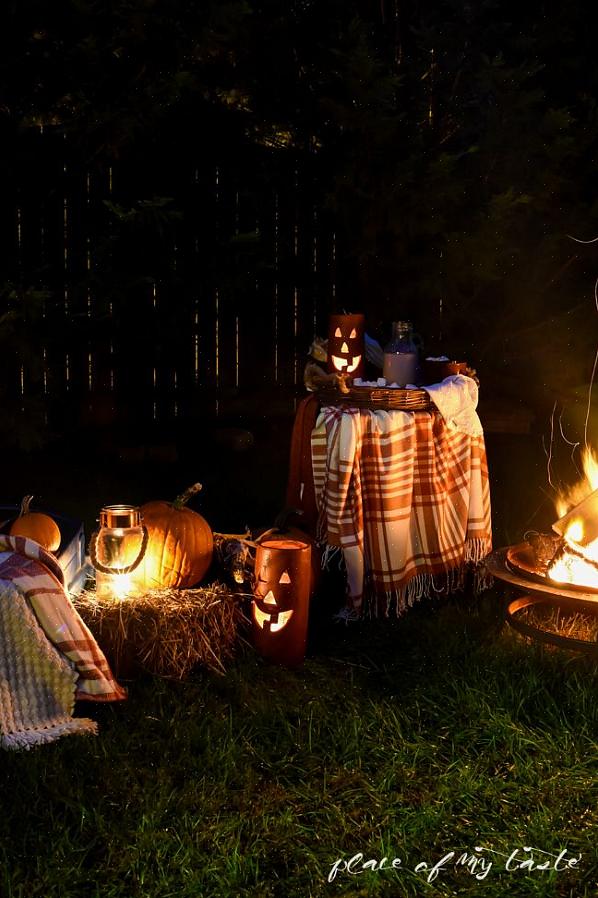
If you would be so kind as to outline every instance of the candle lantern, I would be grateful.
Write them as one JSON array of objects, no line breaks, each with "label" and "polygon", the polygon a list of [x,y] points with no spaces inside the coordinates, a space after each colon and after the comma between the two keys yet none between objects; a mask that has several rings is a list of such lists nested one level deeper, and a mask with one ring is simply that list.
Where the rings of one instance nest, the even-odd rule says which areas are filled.
[{"label": "candle lantern", "polygon": [[328,342],[328,371],[340,374],[350,374],[354,378],[362,376],[364,365],[364,314],[345,314],[331,315],[329,319]]},{"label": "candle lantern", "polygon": [[258,652],[273,662],[289,667],[299,666],[303,661],[306,647],[311,573],[311,548],[308,543],[292,539],[267,539],[256,546],[254,597],[252,611],[252,625],[253,643]]},{"label": "candle lantern", "polygon": [[127,505],[110,505],[101,509],[99,519],[99,529],[92,535],[90,543],[90,557],[96,573],[96,591],[98,596],[122,599],[140,591],[140,584],[135,582],[134,573],[143,558],[147,545],[148,535],[138,507]]}]

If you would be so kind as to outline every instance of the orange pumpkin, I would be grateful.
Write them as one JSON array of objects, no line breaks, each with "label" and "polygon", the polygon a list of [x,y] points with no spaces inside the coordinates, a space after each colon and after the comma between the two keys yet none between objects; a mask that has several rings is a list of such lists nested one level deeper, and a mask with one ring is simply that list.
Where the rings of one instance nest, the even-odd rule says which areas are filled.
[{"label": "orange pumpkin", "polygon": [[29,508],[34,496],[30,495],[24,497],[22,501],[19,515],[10,528],[10,535],[26,537],[35,541],[49,552],[57,552],[61,542],[61,535],[59,527],[51,516],[40,512],[31,512]]},{"label": "orange pumpkin", "polygon": [[201,490],[201,484],[195,484],[172,502],[152,501],[141,506],[142,521],[148,532],[148,540],[144,558],[140,565],[139,576],[147,588],[187,588],[193,586],[203,578],[211,563],[213,551],[213,535],[210,526],[202,516],[185,505],[190,498]]}]

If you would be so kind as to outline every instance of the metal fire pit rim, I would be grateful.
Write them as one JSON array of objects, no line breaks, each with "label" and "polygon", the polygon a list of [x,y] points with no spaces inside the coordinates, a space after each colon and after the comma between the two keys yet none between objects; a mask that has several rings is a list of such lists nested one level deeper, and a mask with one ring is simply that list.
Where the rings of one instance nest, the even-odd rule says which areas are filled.
[{"label": "metal fire pit rim", "polygon": [[511,569],[507,560],[507,552],[512,546],[507,546],[494,550],[485,560],[485,565],[489,573],[496,578],[505,582],[527,593],[548,597],[553,597],[555,601],[579,606],[577,610],[592,610],[598,613],[598,590],[585,592],[578,589],[570,589],[549,582],[543,583],[538,580],[525,577]]}]

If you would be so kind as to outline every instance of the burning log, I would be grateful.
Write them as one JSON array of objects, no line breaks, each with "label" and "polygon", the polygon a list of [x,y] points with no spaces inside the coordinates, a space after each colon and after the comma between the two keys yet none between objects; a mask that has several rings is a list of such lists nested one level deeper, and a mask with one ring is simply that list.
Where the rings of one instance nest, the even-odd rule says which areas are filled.
[{"label": "burning log", "polygon": [[578,516],[568,523],[561,548],[557,552],[547,571],[548,578],[554,582],[562,584],[572,584],[579,587],[586,587],[594,590],[598,589],[598,539],[588,542],[583,539],[584,531],[584,522]]},{"label": "burning log", "polygon": [[538,568],[547,569],[554,559],[563,542],[562,538],[555,534],[551,533],[540,533],[531,531],[525,534],[525,538],[533,550],[535,562]]},{"label": "burning log", "polygon": [[595,570],[598,576],[598,561],[590,557],[583,552],[582,548],[570,543],[563,542],[550,563],[549,568],[549,575],[553,580],[552,571],[560,564],[570,564],[572,559],[582,562]]},{"label": "burning log", "polygon": [[568,583],[594,589],[598,589],[598,488],[594,490],[565,515],[553,524],[553,530],[562,535],[564,544],[551,563],[547,573],[550,579],[559,583]]},{"label": "burning log", "polygon": [[553,530],[561,536],[566,538],[569,543],[573,542],[581,548],[585,548],[598,539],[598,489],[596,489],[583,500],[552,525]]}]

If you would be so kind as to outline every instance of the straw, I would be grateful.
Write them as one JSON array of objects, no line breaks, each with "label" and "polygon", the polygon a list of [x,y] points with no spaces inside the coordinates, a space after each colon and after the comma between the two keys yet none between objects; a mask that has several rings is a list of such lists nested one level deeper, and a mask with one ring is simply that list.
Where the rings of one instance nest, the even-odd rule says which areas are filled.
[{"label": "straw", "polygon": [[95,591],[87,590],[74,600],[77,609],[95,636],[116,670],[139,669],[160,676],[182,680],[198,665],[215,673],[224,674],[225,663],[233,657],[241,639],[240,631],[246,619],[243,613],[243,596],[220,584],[202,588],[177,590],[173,589],[151,590],[142,595],[117,600],[98,596]]}]

